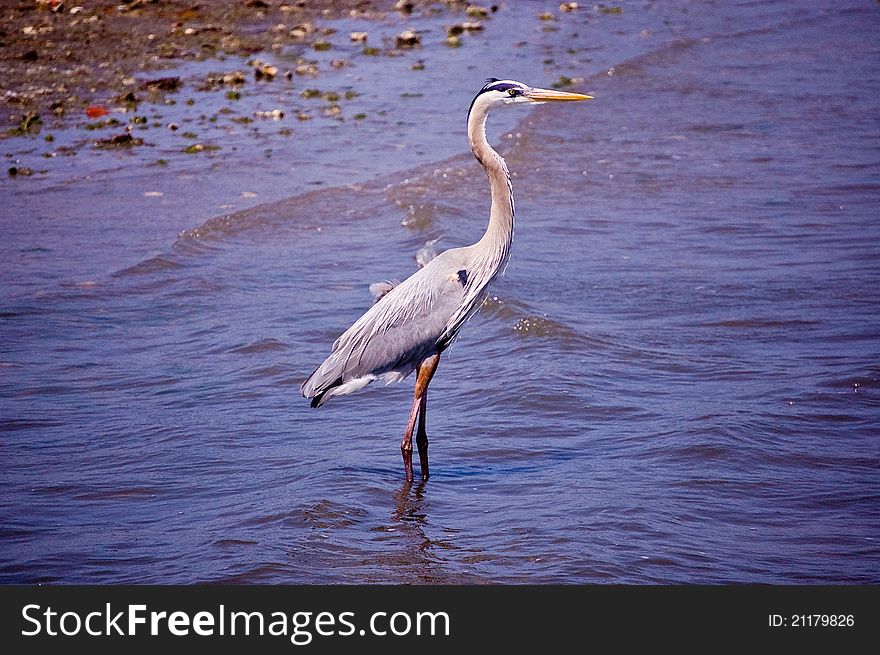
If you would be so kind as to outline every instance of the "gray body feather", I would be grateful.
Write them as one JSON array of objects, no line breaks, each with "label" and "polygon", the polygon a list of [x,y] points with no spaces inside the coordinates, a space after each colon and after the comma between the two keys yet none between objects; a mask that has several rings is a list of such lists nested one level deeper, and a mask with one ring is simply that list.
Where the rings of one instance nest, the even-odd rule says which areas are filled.
[{"label": "gray body feather", "polygon": [[380,283],[381,288],[371,289],[378,296],[374,305],[334,342],[331,354],[302,385],[302,393],[318,407],[334,395],[350,393],[378,379],[391,383],[404,379],[426,358],[445,349],[456,336],[460,328],[482,303],[484,296],[483,290],[492,278],[481,279],[468,273],[468,266],[472,264],[471,247],[454,249],[443,252],[410,277],[389,289],[387,283]]}]

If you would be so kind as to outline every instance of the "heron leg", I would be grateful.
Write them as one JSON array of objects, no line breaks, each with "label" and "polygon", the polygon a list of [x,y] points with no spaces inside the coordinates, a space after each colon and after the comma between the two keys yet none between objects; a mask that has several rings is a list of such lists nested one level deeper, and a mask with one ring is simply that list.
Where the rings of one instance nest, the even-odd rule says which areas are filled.
[{"label": "heron leg", "polygon": [[427,387],[420,399],[420,405],[418,425],[416,439],[418,449],[421,474],[422,480],[427,480],[429,476],[428,451],[428,438],[426,432]]},{"label": "heron leg", "polygon": [[428,468],[427,449],[428,443],[425,428],[426,398],[428,386],[436,370],[439,360],[439,354],[435,354],[421,362],[418,367],[413,403],[407,427],[401,445],[401,449],[407,481],[413,481],[412,460],[412,436],[415,429],[416,419],[421,413],[417,437],[422,475],[423,480],[428,478]]}]

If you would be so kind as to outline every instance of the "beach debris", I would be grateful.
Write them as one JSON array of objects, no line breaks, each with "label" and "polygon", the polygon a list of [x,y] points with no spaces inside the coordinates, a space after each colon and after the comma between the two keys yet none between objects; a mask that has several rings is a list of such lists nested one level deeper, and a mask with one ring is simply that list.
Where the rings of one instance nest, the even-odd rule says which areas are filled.
[{"label": "beach debris", "polygon": [[278,73],[278,67],[270,63],[255,59],[250,62],[250,64],[254,70],[254,75],[256,80],[273,80]]},{"label": "beach debris", "polygon": [[32,36],[50,33],[53,31],[53,27],[50,25],[41,25],[37,26],[26,26],[22,29],[22,33],[27,36]]},{"label": "beach debris", "polygon": [[538,18],[543,21],[551,21],[555,19],[555,17],[551,12],[547,11],[546,11],[539,14]]},{"label": "beach debris", "polygon": [[104,147],[133,146],[144,144],[143,139],[132,136],[133,125],[127,125],[124,132],[112,136],[108,138],[99,139],[94,142],[95,147]]},{"label": "beach debris", "polygon": [[295,26],[289,33],[289,36],[298,40],[302,40],[315,32],[316,30],[315,26],[307,22]]},{"label": "beach debris", "polygon": [[17,126],[8,130],[7,133],[11,136],[20,136],[33,133],[38,133],[42,126],[42,122],[38,112],[32,111],[24,115],[19,121]]},{"label": "beach debris", "polygon": [[208,75],[207,80],[208,83],[214,85],[220,85],[235,86],[245,84],[247,78],[244,72],[240,70],[236,70],[220,75]]},{"label": "beach debris", "polygon": [[368,33],[364,31],[359,32],[351,32],[349,36],[352,42],[361,43],[368,41]]},{"label": "beach debris", "polygon": [[308,76],[317,77],[319,72],[318,67],[314,64],[308,63],[310,64],[304,64],[297,66],[294,70],[295,74],[302,76]]},{"label": "beach debris", "polygon": [[164,77],[151,80],[146,80],[139,85],[139,88],[143,90],[172,92],[176,91],[183,85],[179,77]]},{"label": "beach debris", "polygon": [[410,48],[419,46],[421,43],[421,36],[416,32],[412,30],[405,30],[405,31],[397,35],[395,39],[395,44],[397,48]]},{"label": "beach debris", "polygon": [[416,71],[420,71],[425,69],[425,64],[423,60],[418,60],[410,66],[410,70]]},{"label": "beach debris", "polygon": [[106,108],[100,105],[91,105],[86,108],[85,111],[86,114],[89,119],[95,119],[108,114],[109,112]]},{"label": "beach debris", "polygon": [[225,73],[220,79],[221,82],[227,86],[236,86],[240,84],[244,84],[247,79],[243,71],[236,70],[229,73]]},{"label": "beach debris", "polygon": [[563,75],[558,78],[558,80],[552,83],[552,87],[557,89],[571,86],[575,81],[573,78]]},{"label": "beach debris", "polygon": [[126,110],[135,110],[140,100],[132,90],[118,95],[113,98],[113,102],[124,106]]},{"label": "beach debris", "polygon": [[256,118],[278,120],[282,119],[284,116],[284,112],[279,109],[274,109],[269,111],[257,111],[253,114]]},{"label": "beach debris", "polygon": [[207,144],[197,143],[186,147],[182,150],[186,154],[193,154],[205,151],[212,151],[219,150],[221,147],[211,144]]},{"label": "beach debris", "polygon": [[88,130],[98,130],[106,128],[121,125],[121,122],[115,118],[110,117],[100,121],[86,124],[84,128]]},{"label": "beach debris", "polygon": [[63,0],[36,0],[36,5],[38,9],[48,9],[54,13],[63,12],[64,4]]}]

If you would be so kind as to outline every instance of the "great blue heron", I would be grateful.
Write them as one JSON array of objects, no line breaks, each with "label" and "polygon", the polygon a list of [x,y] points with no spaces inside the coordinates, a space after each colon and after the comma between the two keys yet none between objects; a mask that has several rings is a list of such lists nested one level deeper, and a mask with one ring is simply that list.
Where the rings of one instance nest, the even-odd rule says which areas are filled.
[{"label": "great blue heron", "polygon": [[491,192],[491,206],[488,226],[482,238],[473,245],[444,251],[400,284],[373,285],[376,303],[333,343],[331,354],[301,386],[302,395],[311,399],[311,407],[318,407],[335,395],[349,394],[378,379],[388,384],[402,380],[417,370],[414,399],[401,447],[407,481],[412,481],[412,435],[418,418],[417,442],[422,478],[426,480],[429,475],[426,426],[427,390],[442,353],[456,337],[461,327],[479,308],[485,299],[487,287],[507,264],[514,231],[514,201],[511,182],[505,161],[487,142],[485,125],[489,110],[505,105],[587,100],[591,96],[530,87],[520,82],[492,78],[482,87],[471,103],[467,121],[469,143],[473,154],[488,175]]}]

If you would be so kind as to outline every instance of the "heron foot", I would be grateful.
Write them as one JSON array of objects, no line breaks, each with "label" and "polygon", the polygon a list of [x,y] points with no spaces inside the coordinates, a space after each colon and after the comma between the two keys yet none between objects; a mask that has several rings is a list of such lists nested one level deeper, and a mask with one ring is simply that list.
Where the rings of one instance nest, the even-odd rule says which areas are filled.
[{"label": "heron foot", "polygon": [[413,480],[412,453],[412,447],[410,443],[409,449],[402,445],[401,450],[404,465],[406,481],[411,483]]},{"label": "heron foot", "polygon": [[417,441],[419,460],[421,471],[421,478],[424,482],[429,479],[428,447],[428,436],[423,432],[419,432],[417,435]]}]

